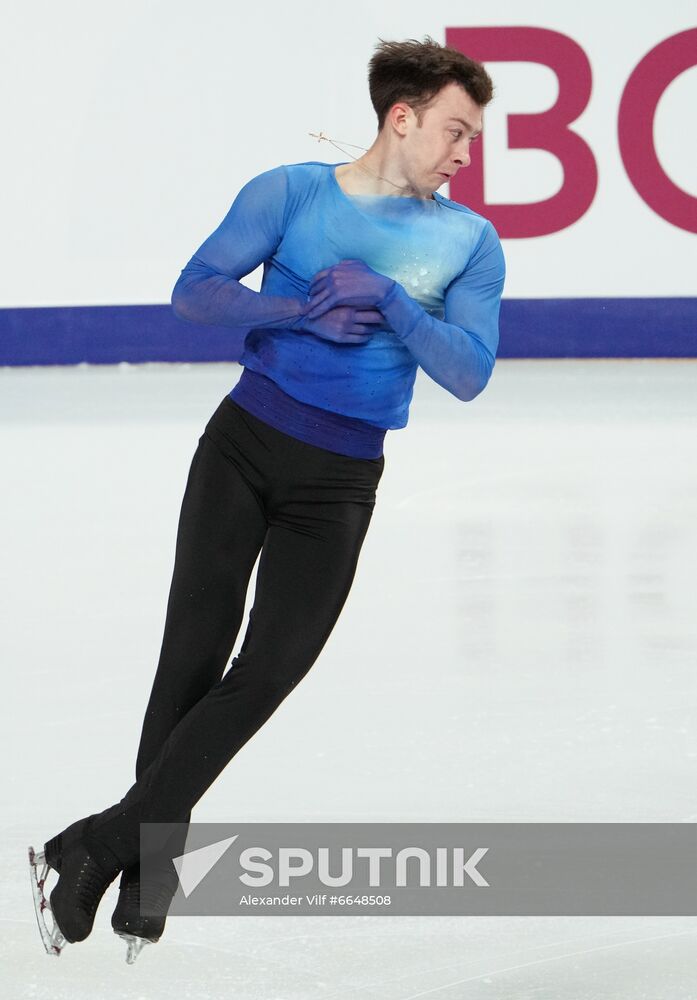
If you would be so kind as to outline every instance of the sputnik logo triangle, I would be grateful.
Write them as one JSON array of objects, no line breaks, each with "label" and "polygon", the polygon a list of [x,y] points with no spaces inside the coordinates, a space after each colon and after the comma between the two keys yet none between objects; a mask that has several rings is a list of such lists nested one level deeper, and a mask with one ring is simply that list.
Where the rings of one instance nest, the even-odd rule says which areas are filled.
[{"label": "sputnik logo triangle", "polygon": [[180,856],[172,859],[185,897],[187,898],[211,870],[239,835],[234,835],[201,848],[189,851]]}]

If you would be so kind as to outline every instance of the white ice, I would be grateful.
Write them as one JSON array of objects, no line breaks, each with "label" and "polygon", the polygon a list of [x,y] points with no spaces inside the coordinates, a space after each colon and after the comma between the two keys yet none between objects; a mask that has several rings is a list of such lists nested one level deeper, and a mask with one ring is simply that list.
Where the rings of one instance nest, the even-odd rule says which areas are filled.
[{"label": "white ice", "polygon": [[[677,360],[499,361],[485,394],[464,405],[420,372],[408,428],[387,434],[385,471],[351,595],[328,643],[308,675],[194,808],[197,821],[697,822],[697,622],[694,575],[697,564],[697,363]],[[241,372],[235,364],[180,365],[0,369],[3,730],[2,734],[2,995],[44,1000],[199,998],[249,1000],[675,1000],[697,997],[697,918],[688,916],[582,917],[170,917],[164,937],[131,967],[109,924],[118,884],[110,886],[89,939],[50,959],[41,946],[31,901],[26,852],[76,818],[111,804],[130,786],[143,713],[159,652],[179,509],[191,458],[205,422]]]}]

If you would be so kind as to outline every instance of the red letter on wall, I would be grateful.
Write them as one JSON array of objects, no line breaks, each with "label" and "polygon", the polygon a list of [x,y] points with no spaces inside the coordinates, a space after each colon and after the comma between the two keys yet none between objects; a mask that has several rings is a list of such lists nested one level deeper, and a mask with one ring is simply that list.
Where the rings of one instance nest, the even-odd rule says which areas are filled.
[{"label": "red letter on wall", "polygon": [[697,233],[697,200],[672,182],[662,169],[655,150],[653,129],[656,107],[665,89],[680,73],[697,64],[697,29],[690,29],[670,37],[651,50],[640,62],[631,75],[624,90],[619,108],[618,131],[621,156],[629,178],[638,193],[651,209],[668,222],[687,231]]},{"label": "red letter on wall", "polygon": [[548,29],[525,27],[492,27],[488,28],[446,28],[446,43],[478,61],[525,61],[541,63],[554,70],[559,82],[559,96],[556,104],[548,111],[534,114],[513,114],[508,116],[508,148],[531,148],[547,150],[557,157],[563,168],[564,180],[561,190],[551,198],[536,203],[516,204],[490,204],[485,201],[482,148],[472,147],[470,166],[457,174],[451,183],[451,197],[491,219],[501,238],[521,238],[543,236],[563,229],[582,217],[592,202],[597,186],[598,173],[594,157],[587,143],[567,127],[584,111],[590,97],[592,81],[591,67],[584,52],[577,43],[567,36]]}]

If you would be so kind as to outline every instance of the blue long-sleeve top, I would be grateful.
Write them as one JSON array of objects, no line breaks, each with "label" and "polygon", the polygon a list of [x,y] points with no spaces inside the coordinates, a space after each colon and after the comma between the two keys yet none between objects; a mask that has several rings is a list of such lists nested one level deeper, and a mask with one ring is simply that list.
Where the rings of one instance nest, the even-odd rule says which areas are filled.
[{"label": "blue long-sleeve top", "polygon": [[[506,268],[500,242],[490,221],[434,191],[433,199],[374,195],[347,195],[333,173],[338,165],[311,161],[275,167],[254,177],[243,186],[219,227],[205,240],[181,272],[171,296],[176,315],[197,322],[232,326],[247,331],[239,361],[246,369],[230,397],[270,423],[298,437],[351,455],[379,456],[385,431],[406,426],[418,366],[459,400],[471,400],[483,390],[492,374],[498,342],[498,315]],[[370,339],[362,343],[335,343],[298,328],[298,317],[316,273],[344,259],[358,259],[397,282],[380,307],[385,325],[372,325]],[[241,285],[240,279],[264,263],[260,293]]]}]

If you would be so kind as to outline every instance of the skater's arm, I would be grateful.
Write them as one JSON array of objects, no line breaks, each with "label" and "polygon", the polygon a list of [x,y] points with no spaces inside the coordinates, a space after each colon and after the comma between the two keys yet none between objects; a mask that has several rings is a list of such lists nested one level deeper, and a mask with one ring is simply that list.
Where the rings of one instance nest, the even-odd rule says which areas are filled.
[{"label": "skater's arm", "polygon": [[193,322],[246,328],[265,327],[289,327],[306,309],[306,301],[300,297],[285,297],[262,294],[246,287],[239,280],[271,257],[281,241],[285,228],[285,214],[287,198],[287,174],[283,165],[266,171],[249,180],[240,191],[220,225],[202,244],[181,272],[172,293],[172,305],[176,316]]},{"label": "skater's arm", "polygon": [[448,285],[444,300],[444,320],[439,320],[427,313],[405,290],[398,281],[378,307],[394,333],[408,349],[425,372],[444,388],[463,401],[471,400],[484,389],[492,373],[499,338],[498,327],[499,307],[505,276],[505,263],[499,239],[492,225],[488,223],[465,269]]}]

